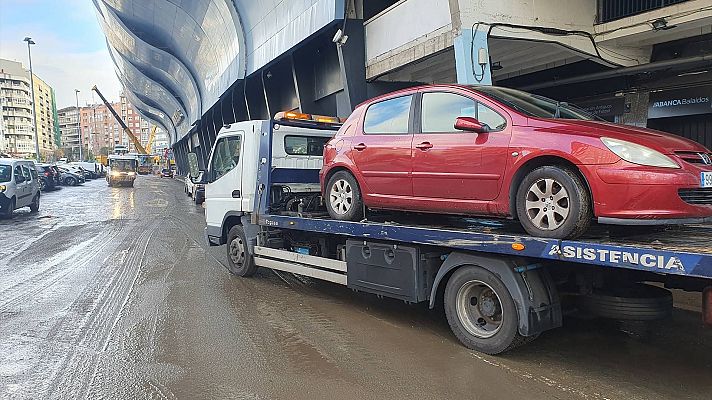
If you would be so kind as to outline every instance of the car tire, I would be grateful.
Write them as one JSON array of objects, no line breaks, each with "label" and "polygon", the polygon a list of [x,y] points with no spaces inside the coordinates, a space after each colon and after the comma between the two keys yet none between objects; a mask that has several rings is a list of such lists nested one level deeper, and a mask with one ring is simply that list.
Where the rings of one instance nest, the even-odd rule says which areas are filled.
[{"label": "car tire", "polygon": [[360,188],[356,179],[349,171],[339,171],[332,175],[327,184],[325,190],[325,202],[329,215],[334,219],[346,221],[359,221],[363,219],[364,215],[364,205]]},{"label": "car tire", "polygon": [[10,201],[7,208],[3,211],[1,217],[4,219],[10,219],[13,217],[13,213],[15,209],[16,204],[16,200],[13,196]]},{"label": "car tire", "polygon": [[38,192],[29,207],[31,212],[33,213],[37,213],[39,211],[40,203],[40,195]]},{"label": "car tire", "polygon": [[257,268],[254,262],[254,257],[249,251],[249,246],[242,225],[235,225],[230,229],[228,233],[226,249],[227,249],[228,269],[231,274],[243,277],[253,276]]},{"label": "car tire", "polygon": [[73,177],[70,176],[65,179],[65,185],[70,186],[76,186],[77,184],[77,180]]},{"label": "car tire", "polygon": [[483,268],[475,266],[464,266],[456,270],[447,282],[444,295],[444,308],[447,320],[453,333],[467,348],[491,355],[503,353],[528,342],[534,339],[520,335],[518,331],[519,319],[516,306],[508,290],[502,281],[491,272]]},{"label": "car tire", "polygon": [[566,168],[558,166],[543,166],[528,173],[521,182],[516,193],[516,208],[519,221],[525,230],[530,234],[538,237],[562,239],[573,239],[582,235],[589,227],[593,216],[590,196],[587,187],[578,174]]}]

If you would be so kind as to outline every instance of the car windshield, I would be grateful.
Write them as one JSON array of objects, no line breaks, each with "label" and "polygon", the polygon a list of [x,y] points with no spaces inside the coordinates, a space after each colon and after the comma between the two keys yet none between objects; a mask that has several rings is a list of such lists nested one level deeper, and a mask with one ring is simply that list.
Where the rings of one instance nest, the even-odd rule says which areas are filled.
[{"label": "car windshield", "polygon": [[473,89],[482,94],[530,117],[571,119],[580,120],[597,120],[598,118],[582,109],[566,102],[559,102],[542,96],[508,88],[496,87],[474,86]]},{"label": "car windshield", "polygon": [[11,166],[5,165],[0,165],[0,182],[7,182],[11,180]]},{"label": "car windshield", "polygon": [[134,167],[134,161],[132,160],[111,160],[110,165],[111,168],[116,170],[123,171],[133,171]]}]

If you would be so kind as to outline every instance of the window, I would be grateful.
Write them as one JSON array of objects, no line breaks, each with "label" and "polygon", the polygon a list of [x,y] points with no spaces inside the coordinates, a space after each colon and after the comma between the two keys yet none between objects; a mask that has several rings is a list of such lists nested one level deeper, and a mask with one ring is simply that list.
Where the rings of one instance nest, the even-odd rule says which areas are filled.
[{"label": "window", "polygon": [[38,174],[36,170],[32,169],[28,170],[30,171],[31,176],[33,180],[36,180],[38,178]]},{"label": "window", "polygon": [[409,119],[409,115],[412,97],[413,96],[409,95],[383,101],[370,105],[366,113],[364,123],[364,133],[371,134],[404,134],[408,133]]},{"label": "window", "polygon": [[477,103],[477,119],[480,123],[484,125],[491,131],[500,131],[506,127],[506,119],[498,113],[490,108],[486,106],[481,103]]},{"label": "window", "polygon": [[575,106],[566,103],[560,102],[541,96],[509,88],[477,86],[475,90],[491,98],[528,116],[542,118],[556,118],[586,120],[593,120],[598,118]]},{"label": "window", "polygon": [[285,136],[284,142],[285,152],[290,155],[322,156],[324,146],[330,137],[299,136],[287,135],[289,136]]},{"label": "window", "polygon": [[241,136],[234,136],[221,139],[217,142],[212,159],[211,169],[213,174],[213,179],[218,179],[236,167],[239,162],[239,159],[241,151]]},{"label": "window", "polygon": [[22,165],[22,171],[26,181],[31,181],[32,178],[31,174],[30,169],[27,165]]},{"label": "window", "polygon": [[22,182],[23,172],[22,174],[22,169],[19,165],[14,168],[15,182],[18,183]]},{"label": "window", "polygon": [[435,92],[433,93],[424,93],[422,99],[422,133],[443,132],[455,132],[454,126],[456,118],[463,116],[475,118],[475,100],[458,94],[441,92]]},{"label": "window", "polygon": [[11,179],[11,167],[7,165],[0,165],[0,182],[9,182]]}]

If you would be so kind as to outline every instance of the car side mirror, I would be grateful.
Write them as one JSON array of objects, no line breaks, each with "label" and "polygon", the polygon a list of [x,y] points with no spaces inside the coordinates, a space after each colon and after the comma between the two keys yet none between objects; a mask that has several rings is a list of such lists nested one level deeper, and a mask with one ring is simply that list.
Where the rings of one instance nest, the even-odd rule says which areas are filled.
[{"label": "car side mirror", "polygon": [[485,125],[481,124],[478,120],[472,117],[457,117],[454,126],[454,128],[458,130],[479,133],[484,133],[489,132]]}]

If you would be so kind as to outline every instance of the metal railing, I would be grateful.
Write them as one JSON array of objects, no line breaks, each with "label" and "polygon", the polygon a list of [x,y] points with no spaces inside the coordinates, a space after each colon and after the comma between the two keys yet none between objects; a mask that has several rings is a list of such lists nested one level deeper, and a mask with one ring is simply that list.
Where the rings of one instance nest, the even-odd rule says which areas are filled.
[{"label": "metal railing", "polygon": [[604,23],[649,11],[688,1],[689,0],[597,0],[597,23]]}]

